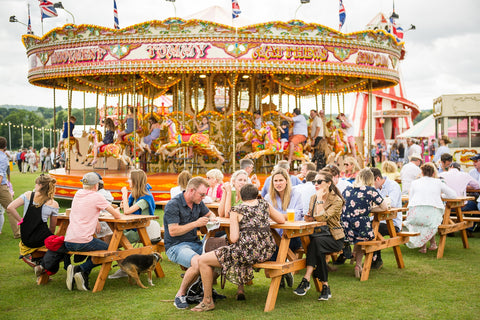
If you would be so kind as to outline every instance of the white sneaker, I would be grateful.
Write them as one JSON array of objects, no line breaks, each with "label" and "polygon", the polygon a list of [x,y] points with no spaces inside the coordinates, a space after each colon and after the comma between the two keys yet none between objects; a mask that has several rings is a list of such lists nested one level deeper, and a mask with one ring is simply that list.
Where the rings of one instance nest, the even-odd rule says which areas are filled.
[{"label": "white sneaker", "polygon": [[108,279],[116,279],[126,277],[128,277],[128,274],[121,269],[117,270],[114,274],[108,276]]}]

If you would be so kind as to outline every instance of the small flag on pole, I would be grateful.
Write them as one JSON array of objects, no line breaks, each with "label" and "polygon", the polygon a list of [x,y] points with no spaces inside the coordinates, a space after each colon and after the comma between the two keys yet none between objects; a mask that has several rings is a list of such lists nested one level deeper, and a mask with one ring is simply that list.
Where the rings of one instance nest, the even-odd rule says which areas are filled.
[{"label": "small flag on pole", "polygon": [[43,21],[44,18],[51,18],[56,17],[59,15],[54,7],[53,3],[50,2],[46,0],[39,0],[40,2],[39,6],[41,11],[41,20]]},{"label": "small flag on pole", "polygon": [[30,5],[28,5],[28,19],[27,34],[33,34],[32,28],[31,25],[30,10]]},{"label": "small flag on pole", "polygon": [[118,12],[116,2],[116,0],[114,0],[114,28],[116,29],[120,29],[119,25]]},{"label": "small flag on pole", "polygon": [[403,28],[401,26],[397,26],[394,18],[390,17],[391,28],[391,32],[395,37],[397,41],[397,42],[401,42],[403,40],[404,34]]},{"label": "small flag on pole", "polygon": [[233,19],[238,18],[241,12],[239,5],[237,0],[232,0],[232,17]]},{"label": "small flag on pole", "polygon": [[346,16],[345,9],[343,5],[343,0],[339,0],[339,31],[341,30],[345,22]]}]

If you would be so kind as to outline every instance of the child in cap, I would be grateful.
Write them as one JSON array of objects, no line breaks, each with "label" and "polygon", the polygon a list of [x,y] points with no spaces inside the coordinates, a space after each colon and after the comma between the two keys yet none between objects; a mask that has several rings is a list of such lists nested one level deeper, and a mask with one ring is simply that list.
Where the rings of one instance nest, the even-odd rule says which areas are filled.
[{"label": "child in cap", "polygon": [[[100,179],[98,175],[92,171],[83,176],[82,182],[83,184],[83,189],[78,190],[73,199],[70,215],[70,220],[65,237],[65,246],[68,251],[84,251],[107,250],[109,245],[102,240],[92,237],[96,231],[100,231],[101,227],[98,218],[102,210],[105,210],[117,219],[122,217],[118,209],[114,209],[104,197],[97,192]],[[89,256],[83,264],[76,266],[70,265],[67,269],[67,277],[66,284],[68,289],[72,291],[74,279],[78,290],[88,291],[88,277],[91,271],[96,266],[91,260]]]}]

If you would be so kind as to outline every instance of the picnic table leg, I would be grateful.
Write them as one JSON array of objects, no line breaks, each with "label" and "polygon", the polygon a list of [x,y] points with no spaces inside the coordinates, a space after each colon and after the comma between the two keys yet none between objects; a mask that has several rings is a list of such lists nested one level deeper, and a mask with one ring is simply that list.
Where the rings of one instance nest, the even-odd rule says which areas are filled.
[{"label": "picnic table leg", "polygon": [[437,259],[441,258],[443,257],[444,249],[446,241],[446,234],[441,234],[440,237],[439,243],[437,251]]},{"label": "picnic table leg", "polygon": [[93,289],[92,292],[97,292],[103,290],[104,285],[108,276],[109,270],[110,272],[112,262],[106,262],[101,265],[100,271],[98,275]]},{"label": "picnic table leg", "polygon": [[[400,246],[394,246],[393,249],[395,256],[398,268],[402,269],[403,268],[405,267],[402,254],[401,251]],[[393,238],[397,236],[394,224],[393,225],[393,220],[387,220],[386,222],[390,237]]]},{"label": "picnic table leg", "polygon": [[275,307],[277,297],[280,284],[282,277],[283,276],[272,277],[271,281],[267,298],[264,310],[264,312],[268,312],[273,310]]},{"label": "picnic table leg", "polygon": [[[139,237],[144,246],[147,247],[152,246],[150,239],[146,230],[146,228],[138,228],[137,230],[139,234]],[[155,269],[155,273],[157,277],[157,278],[161,278],[165,277],[164,271],[163,270],[160,264],[160,261],[156,264]]]},{"label": "picnic table leg", "polygon": [[[464,248],[468,250],[469,246],[467,234],[465,229],[460,230],[460,231]],[[456,222],[461,223],[465,222],[464,221],[463,218],[463,213],[461,207],[457,207],[456,210],[458,221]]]},{"label": "picnic table leg", "polygon": [[360,281],[364,281],[368,280],[370,270],[373,256],[373,252],[372,252],[365,254],[365,258],[364,262],[361,276]]}]

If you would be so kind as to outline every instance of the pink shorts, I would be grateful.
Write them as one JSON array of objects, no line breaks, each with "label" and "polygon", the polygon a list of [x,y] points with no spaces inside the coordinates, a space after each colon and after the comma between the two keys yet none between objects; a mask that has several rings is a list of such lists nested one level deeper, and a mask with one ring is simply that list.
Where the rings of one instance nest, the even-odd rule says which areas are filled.
[{"label": "pink shorts", "polygon": [[355,143],[355,139],[354,136],[348,136],[347,141],[350,143]]}]

